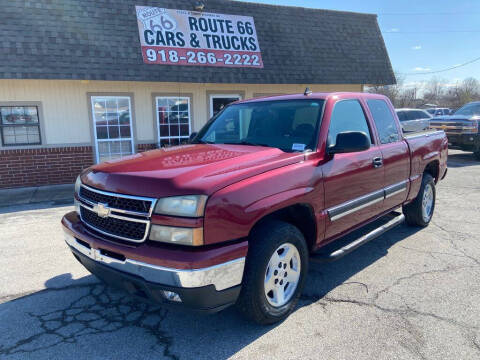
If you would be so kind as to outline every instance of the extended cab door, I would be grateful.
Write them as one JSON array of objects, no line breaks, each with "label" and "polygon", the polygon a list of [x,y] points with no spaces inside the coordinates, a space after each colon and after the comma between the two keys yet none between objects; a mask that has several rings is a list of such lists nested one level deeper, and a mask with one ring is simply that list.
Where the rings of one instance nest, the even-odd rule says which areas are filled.
[{"label": "extended cab door", "polygon": [[400,126],[394,116],[394,109],[386,99],[382,98],[365,98],[367,107],[374,122],[377,131],[380,150],[382,154],[382,160],[385,177],[385,193],[384,210],[386,211],[396,207],[406,200],[409,184],[408,180],[410,171],[410,156],[408,146],[403,139]]},{"label": "extended cab door", "polygon": [[322,165],[322,169],[324,176],[325,201],[327,212],[326,230],[325,237],[327,239],[334,237],[371,218],[382,212],[384,195],[383,191],[384,183],[384,175],[383,168],[380,163],[382,155],[373,132],[368,123],[366,114],[359,100],[354,98],[336,100],[331,113],[326,147],[335,145],[336,137],[340,132],[351,131],[361,131],[371,138],[371,147],[367,150],[356,152],[336,154]]}]

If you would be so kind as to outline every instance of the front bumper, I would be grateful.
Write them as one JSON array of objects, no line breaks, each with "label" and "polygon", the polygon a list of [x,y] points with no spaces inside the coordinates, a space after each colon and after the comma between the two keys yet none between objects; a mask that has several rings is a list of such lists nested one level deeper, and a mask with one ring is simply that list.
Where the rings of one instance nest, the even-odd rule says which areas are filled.
[{"label": "front bumper", "polygon": [[454,148],[458,148],[462,150],[470,151],[474,151],[480,147],[480,135],[476,133],[468,134],[457,134],[447,133],[448,143]]},{"label": "front bumper", "polygon": [[[174,304],[182,304],[193,309],[212,312],[220,310],[236,301],[240,291],[245,261],[245,256],[229,259],[232,255],[215,258],[217,263],[205,267],[187,268],[188,261],[182,264],[182,268],[155,264],[151,257],[149,262],[147,257],[138,258],[138,247],[130,247],[109,244],[101,239],[96,239],[84,232],[83,224],[71,213],[66,215],[62,221],[65,232],[65,240],[76,258],[92,273],[110,285],[122,288],[132,295],[156,302],[168,302]],[[196,248],[193,256],[205,260],[212,256],[212,250],[202,251]],[[157,251],[153,256],[157,262],[173,253]],[[174,300],[165,295],[165,291],[173,292],[179,296]],[[156,249],[147,248],[147,252],[151,255]],[[233,255],[238,255],[238,249],[234,247]],[[186,249],[187,254],[186,259],[193,260],[187,256],[192,254]],[[179,254],[178,250],[174,254],[178,261]],[[228,260],[221,262],[217,261],[222,258]]]},{"label": "front bumper", "polygon": [[[195,288],[185,288],[169,286],[146,281],[142,278],[119,271],[93,260],[74,249],[72,249],[75,258],[88,270],[93,274],[106,283],[114,287],[123,289],[131,295],[142,300],[157,303],[162,303],[174,306],[184,306],[195,311],[210,313],[220,311],[236,302],[241,289],[241,284],[218,292],[213,285],[211,285]],[[168,300],[165,295],[164,291],[170,291],[178,295],[182,302],[176,302]]]}]

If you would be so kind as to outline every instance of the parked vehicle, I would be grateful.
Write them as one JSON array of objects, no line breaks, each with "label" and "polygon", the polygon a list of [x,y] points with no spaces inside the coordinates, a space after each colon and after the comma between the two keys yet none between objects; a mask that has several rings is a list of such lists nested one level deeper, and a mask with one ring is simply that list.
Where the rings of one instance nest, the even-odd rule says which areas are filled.
[{"label": "parked vehicle", "polygon": [[453,111],[449,108],[429,108],[425,110],[432,116],[437,116],[450,115],[452,112]]},{"label": "parked vehicle", "polygon": [[448,140],[452,147],[467,151],[472,151],[476,159],[480,161],[480,136],[479,132],[480,112],[480,102],[471,102],[458,109],[453,115],[436,117],[431,120],[430,127],[433,129],[440,129],[446,132]]},{"label": "parked vehicle", "polygon": [[[447,173],[447,140],[443,131],[431,131],[404,136],[392,105],[386,96],[363,93],[314,93],[296,94],[241,101],[228,105],[196,134],[188,145],[150,151],[94,166],[82,172],[75,184],[75,211],[66,214],[62,220],[66,242],[77,259],[91,272],[109,284],[121,287],[131,294],[140,298],[213,312],[234,304],[248,317],[263,325],[283,320],[294,309],[305,283],[310,260],[329,261],[337,259],[405,220],[408,224],[423,227],[429,224],[435,208],[436,184]],[[386,220],[385,224],[345,246],[333,242],[344,235],[378,219]],[[402,205],[403,213],[391,213]],[[335,248],[325,253],[327,243]]]},{"label": "parked vehicle", "polygon": [[400,108],[395,110],[400,121],[400,123],[404,132],[415,132],[424,130],[429,129],[430,120],[432,117],[427,111],[419,109]]}]

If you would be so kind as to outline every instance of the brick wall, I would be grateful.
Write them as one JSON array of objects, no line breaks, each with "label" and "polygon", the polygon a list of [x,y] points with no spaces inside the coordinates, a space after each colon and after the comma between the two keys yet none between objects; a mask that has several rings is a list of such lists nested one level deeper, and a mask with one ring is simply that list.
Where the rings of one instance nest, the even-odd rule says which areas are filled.
[{"label": "brick wall", "polygon": [[69,183],[73,183],[77,175],[85,168],[93,165],[93,149],[89,146],[82,146],[78,147],[66,147],[27,149],[0,150],[0,188],[6,188],[36,186]]}]

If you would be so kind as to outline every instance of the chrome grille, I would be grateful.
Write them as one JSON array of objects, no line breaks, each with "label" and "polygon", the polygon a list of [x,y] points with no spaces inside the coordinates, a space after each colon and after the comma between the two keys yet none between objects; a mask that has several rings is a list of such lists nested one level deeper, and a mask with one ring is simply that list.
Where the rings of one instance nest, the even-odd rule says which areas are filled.
[{"label": "chrome grille", "polygon": [[83,223],[92,229],[110,238],[139,243],[144,241],[147,238],[150,227],[150,220],[156,200],[152,198],[140,197],[107,192],[90,187],[82,184],[78,196],[80,207],[80,217]]},{"label": "chrome grille", "polygon": [[80,189],[80,197],[91,202],[96,203],[107,203],[110,207],[118,209],[137,212],[142,213],[149,213],[151,205],[151,200],[142,200],[129,197],[130,198],[109,195],[95,191],[90,190],[83,186]]},{"label": "chrome grille", "polygon": [[136,241],[142,241],[146,232],[147,224],[143,223],[128,221],[110,217],[104,218],[100,217],[94,212],[82,206],[80,210],[82,220],[97,230],[104,234],[109,234],[109,236],[118,237],[129,239]]}]

